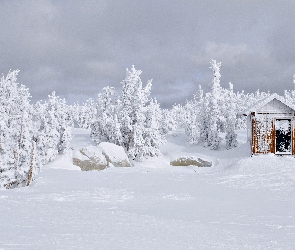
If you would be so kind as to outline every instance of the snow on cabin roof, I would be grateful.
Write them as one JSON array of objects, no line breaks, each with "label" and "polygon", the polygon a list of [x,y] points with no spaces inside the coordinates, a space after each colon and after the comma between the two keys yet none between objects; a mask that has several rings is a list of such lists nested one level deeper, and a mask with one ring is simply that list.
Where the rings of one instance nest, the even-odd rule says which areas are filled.
[{"label": "snow on cabin roof", "polygon": [[285,97],[280,96],[276,93],[275,93],[271,95],[267,97],[266,97],[260,101],[259,101],[251,107],[246,110],[245,111],[240,114],[247,116],[252,113],[250,112],[255,112],[260,109],[267,104],[273,100],[276,99],[290,108],[295,111],[295,106],[284,98]]}]

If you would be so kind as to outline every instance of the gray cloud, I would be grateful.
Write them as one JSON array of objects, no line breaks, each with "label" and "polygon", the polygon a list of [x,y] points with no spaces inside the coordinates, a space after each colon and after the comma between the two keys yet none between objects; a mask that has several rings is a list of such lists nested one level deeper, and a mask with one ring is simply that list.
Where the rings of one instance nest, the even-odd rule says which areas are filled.
[{"label": "gray cloud", "polygon": [[152,96],[157,97],[164,107],[177,102],[183,102],[188,98],[192,98],[200,83],[205,90],[213,77],[209,66],[210,59],[215,59],[222,62],[221,75],[221,84],[228,87],[228,82],[232,82],[236,90],[255,91],[258,87],[262,90],[282,93],[282,89],[292,89],[292,77],[295,72],[295,52],[293,48],[295,41],[294,29],[295,17],[294,12],[295,8],[294,1],[221,1],[205,1],[197,0],[175,1],[155,0],[145,1],[125,0],[52,1],[48,0],[32,1],[2,0],[0,4],[0,71],[5,73],[10,69],[20,69],[19,81],[29,87],[34,100],[45,99],[51,91],[56,90],[57,94],[68,98],[70,102],[77,100],[81,102],[89,97],[95,98],[96,94],[105,86],[109,85],[120,89],[121,83],[125,76],[125,68],[134,65],[143,71],[142,78],[143,82],[153,78]]}]

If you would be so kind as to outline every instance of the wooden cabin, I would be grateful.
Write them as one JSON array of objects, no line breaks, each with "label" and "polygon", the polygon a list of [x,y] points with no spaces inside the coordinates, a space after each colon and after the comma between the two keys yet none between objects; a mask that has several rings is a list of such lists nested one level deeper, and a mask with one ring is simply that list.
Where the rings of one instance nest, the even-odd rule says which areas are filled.
[{"label": "wooden cabin", "polygon": [[247,116],[248,138],[250,142],[252,154],[261,154],[272,153],[280,155],[295,155],[295,106],[287,101],[282,97],[277,94],[272,94],[261,101],[243,113],[244,116]]}]

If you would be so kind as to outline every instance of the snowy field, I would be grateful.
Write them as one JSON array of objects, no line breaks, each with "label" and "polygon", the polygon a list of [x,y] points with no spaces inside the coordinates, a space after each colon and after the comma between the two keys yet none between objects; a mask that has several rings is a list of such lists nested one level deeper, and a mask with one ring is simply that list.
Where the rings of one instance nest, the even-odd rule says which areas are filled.
[{"label": "snowy field", "polygon": [[[250,151],[247,145],[245,131],[239,133],[239,147],[229,151],[223,150],[214,151],[198,146],[189,146],[183,132],[179,130],[168,136],[168,143],[161,148],[163,156],[137,163],[131,168],[112,168],[102,171],[83,172],[71,164],[70,158],[62,157],[44,167],[31,187],[0,191],[0,249],[172,249],[295,249],[295,159],[291,157],[279,157],[272,155],[249,157]],[[168,162],[178,156],[196,156],[213,162],[213,168],[184,167],[171,167]],[[78,148],[92,144],[85,130],[74,129],[73,147]]]}]

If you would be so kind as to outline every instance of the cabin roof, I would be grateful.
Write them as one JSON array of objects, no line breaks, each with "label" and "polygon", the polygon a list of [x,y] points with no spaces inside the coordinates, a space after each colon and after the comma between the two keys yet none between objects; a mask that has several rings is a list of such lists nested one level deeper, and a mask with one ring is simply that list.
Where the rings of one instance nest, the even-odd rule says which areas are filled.
[{"label": "cabin roof", "polygon": [[267,97],[266,97],[260,101],[259,101],[251,107],[246,110],[243,112],[241,113],[246,116],[247,116],[252,113],[250,112],[255,112],[257,111],[273,100],[275,99],[279,101],[284,104],[290,108],[295,111],[295,106],[290,102],[286,100],[285,99],[284,97],[280,96],[276,93],[275,93],[271,95]]}]

